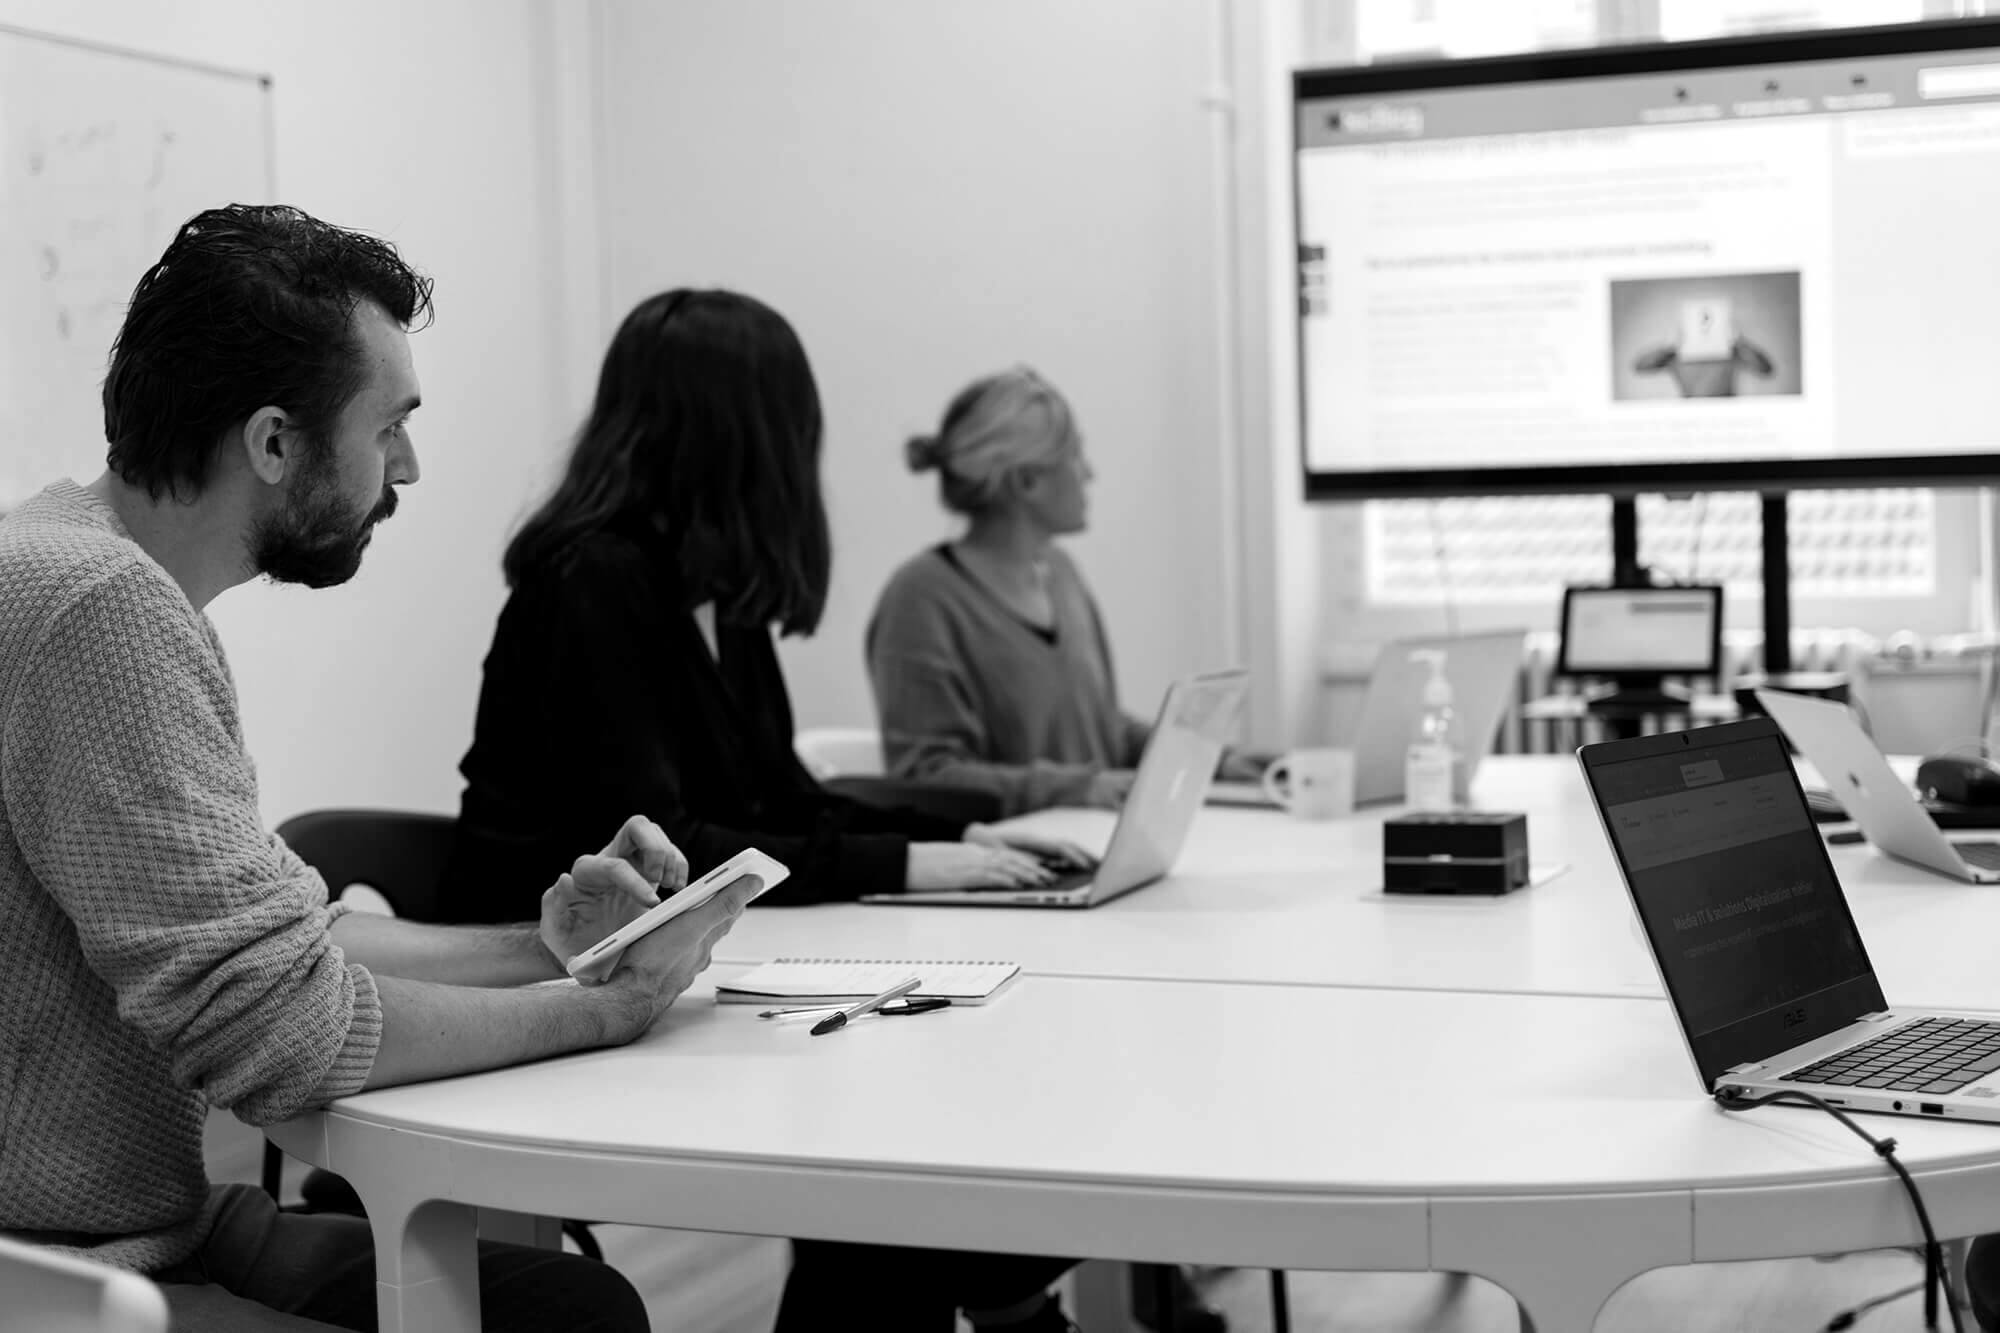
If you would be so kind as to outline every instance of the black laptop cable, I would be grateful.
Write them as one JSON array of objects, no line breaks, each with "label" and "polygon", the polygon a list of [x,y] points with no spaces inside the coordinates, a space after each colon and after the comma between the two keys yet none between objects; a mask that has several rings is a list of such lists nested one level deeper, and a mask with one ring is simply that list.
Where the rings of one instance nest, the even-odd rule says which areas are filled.
[{"label": "black laptop cable", "polygon": [[[1713,1095],[1718,1106],[1727,1111],[1743,1111],[1784,1101],[1815,1107],[1832,1116],[1871,1147],[1892,1168],[1906,1190],[1923,1235],[1925,1316],[1923,1325],[1928,1331],[1938,1329],[1938,1289],[1942,1286],[1954,1333],[1964,1333],[1960,1310],[1928,1212],[1916,1183],[1895,1154],[1896,1140],[1872,1136],[1842,1110],[1813,1094],[1791,1088],[1751,1097],[1738,1088],[1724,1087]],[[1860,1305],[1837,1316],[1826,1326],[1829,1331],[1849,1328],[1861,1314],[1881,1304],[1908,1294],[1908,1289]]]},{"label": "black laptop cable", "polygon": [[1863,1316],[1878,1308],[1895,1302],[1926,1288],[1927,1279],[1872,1298],[1837,1314],[1825,1326],[1825,1333],[1839,1333],[1852,1327]]}]

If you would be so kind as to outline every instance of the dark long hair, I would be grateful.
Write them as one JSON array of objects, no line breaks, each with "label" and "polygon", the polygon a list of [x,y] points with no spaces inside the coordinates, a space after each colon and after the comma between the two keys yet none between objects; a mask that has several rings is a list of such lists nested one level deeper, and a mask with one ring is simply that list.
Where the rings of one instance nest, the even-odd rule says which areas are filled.
[{"label": "dark long hair", "polygon": [[676,289],[644,300],[626,316],[605,355],[594,402],[558,486],[511,540],[502,563],[509,586],[559,559],[583,536],[640,521],[665,534],[689,607],[713,600],[720,618],[739,624],[777,624],[784,634],[810,634],[823,615],[832,557],[818,468],[823,429],[819,396],[805,352],[790,325],[769,306],[730,291]]},{"label": "dark long hair", "polygon": [[199,495],[226,431],[266,405],[280,407],[295,417],[309,443],[321,442],[366,376],[350,317],[361,300],[376,302],[406,329],[430,314],[431,282],[406,264],[388,241],[328,224],[290,206],[234,204],[201,212],[183,225],[159,261],[140,278],[113,347],[102,390],[108,465],[118,476],[154,497]]}]

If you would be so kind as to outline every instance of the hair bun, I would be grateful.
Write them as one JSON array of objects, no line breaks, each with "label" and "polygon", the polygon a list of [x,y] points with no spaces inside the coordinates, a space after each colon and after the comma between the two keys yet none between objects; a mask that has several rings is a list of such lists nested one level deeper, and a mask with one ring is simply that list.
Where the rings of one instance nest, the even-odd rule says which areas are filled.
[{"label": "hair bun", "polygon": [[933,435],[917,435],[909,437],[905,445],[905,456],[908,467],[915,472],[921,472],[937,467],[940,461],[940,439]]}]

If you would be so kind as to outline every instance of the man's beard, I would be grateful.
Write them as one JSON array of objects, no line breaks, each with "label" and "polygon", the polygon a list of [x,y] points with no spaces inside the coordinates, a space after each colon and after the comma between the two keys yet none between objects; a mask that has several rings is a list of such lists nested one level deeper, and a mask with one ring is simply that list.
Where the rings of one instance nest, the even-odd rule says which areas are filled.
[{"label": "man's beard", "polygon": [[298,584],[317,589],[343,584],[358,571],[364,550],[372,536],[373,525],[394,513],[398,500],[393,488],[385,485],[379,502],[363,516],[357,517],[340,499],[330,465],[315,461],[288,495],[281,510],[260,520],[250,537],[250,551],[255,571],[277,582]]}]

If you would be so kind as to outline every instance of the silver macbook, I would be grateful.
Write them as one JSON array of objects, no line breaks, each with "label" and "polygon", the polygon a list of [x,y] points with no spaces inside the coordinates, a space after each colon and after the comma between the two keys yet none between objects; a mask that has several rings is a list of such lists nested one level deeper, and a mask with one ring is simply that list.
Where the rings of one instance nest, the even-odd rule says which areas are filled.
[{"label": "silver macbook", "polygon": [[2000,1122],[2000,1023],[1985,1015],[1888,1007],[1775,721],[1764,717],[1718,726],[1583,746],[1578,759],[1704,1090],[1805,1091],[1841,1108]]},{"label": "silver macbook", "polygon": [[1864,836],[1886,855],[1959,879],[1977,883],[2000,883],[2000,843],[1992,840],[1955,842],[1946,836],[1922,806],[1912,786],[1899,778],[1844,704],[1800,695],[1759,689],[1755,697],[1859,825]]},{"label": "silver macbook", "polygon": [[[1412,650],[1437,649],[1446,652],[1445,673],[1452,686],[1454,715],[1460,726],[1468,781],[1491,749],[1502,717],[1516,691],[1525,650],[1526,630],[1514,629],[1466,635],[1419,636],[1389,641],[1378,653],[1359,713],[1359,725],[1350,743],[1356,752],[1355,800],[1357,804],[1402,800],[1404,793],[1405,758],[1423,705],[1422,690],[1428,678],[1428,668],[1409,659]],[[1256,782],[1217,782],[1207,798],[1215,805],[1271,807],[1275,804]]]},{"label": "silver macbook", "polygon": [[1053,883],[1032,888],[920,891],[864,896],[860,901],[887,905],[1016,906],[1075,909],[1093,907],[1159,880],[1171,869],[1204,798],[1227,739],[1233,735],[1246,693],[1247,673],[1237,670],[1181,679],[1170,686],[1101,862],[1094,870],[1062,876]]}]

